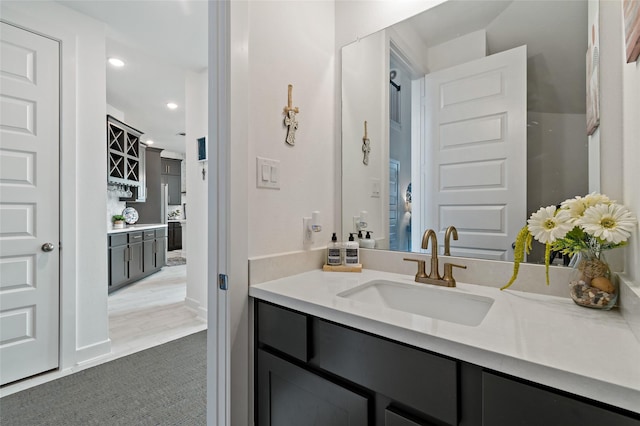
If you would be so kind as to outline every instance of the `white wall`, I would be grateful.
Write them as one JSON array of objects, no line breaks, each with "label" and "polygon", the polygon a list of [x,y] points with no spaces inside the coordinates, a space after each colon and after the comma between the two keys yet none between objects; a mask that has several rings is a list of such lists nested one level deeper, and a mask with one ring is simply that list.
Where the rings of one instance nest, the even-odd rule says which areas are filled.
[{"label": "white wall", "polygon": [[[249,4],[249,55],[248,70],[249,108],[246,112],[244,125],[248,127],[248,156],[246,164],[249,202],[249,257],[303,249],[302,220],[316,210],[321,212],[323,231],[315,234],[315,246],[326,245],[335,229],[334,220],[335,200],[333,188],[337,166],[334,161],[334,113],[336,100],[334,96],[334,10],[332,2],[253,2]],[[280,160],[280,190],[256,188],[256,156]],[[285,143],[286,129],[283,124],[283,109],[287,102],[287,84],[293,84],[293,105],[300,108],[295,147]]]},{"label": "white wall", "polygon": [[[459,37],[432,47],[428,49],[427,58],[427,65],[430,72],[432,72],[485,57],[487,54],[486,30],[482,29]],[[453,56],[451,52],[457,52]]]},{"label": "white wall", "polygon": [[200,73],[188,72],[185,83],[186,87],[185,92],[186,114],[185,159],[182,164],[186,171],[187,186],[189,190],[189,200],[187,216],[187,234],[188,248],[186,304],[195,310],[204,321],[207,317],[207,239],[202,237],[208,234],[207,218],[208,194],[207,180],[202,178],[202,168],[208,173],[208,162],[201,163],[197,161],[197,139],[204,136],[209,140],[207,128],[208,106],[208,71]]},{"label": "white wall", "polygon": [[52,2],[19,2],[3,1],[1,5],[3,19],[61,40],[62,48],[62,84],[61,103],[62,107],[61,172],[61,308],[61,368],[67,368],[110,351],[107,311],[107,256],[105,212],[106,208],[106,106],[105,29],[103,24]]}]

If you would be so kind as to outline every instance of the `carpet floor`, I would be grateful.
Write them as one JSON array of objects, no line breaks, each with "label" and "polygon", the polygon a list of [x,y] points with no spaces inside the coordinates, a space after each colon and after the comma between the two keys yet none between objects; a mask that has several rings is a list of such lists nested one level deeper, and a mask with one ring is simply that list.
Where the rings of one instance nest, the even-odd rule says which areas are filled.
[{"label": "carpet floor", "polygon": [[21,425],[206,425],[206,331],[202,331],[165,344],[105,363],[5,397],[0,399],[0,424],[4,426]]}]

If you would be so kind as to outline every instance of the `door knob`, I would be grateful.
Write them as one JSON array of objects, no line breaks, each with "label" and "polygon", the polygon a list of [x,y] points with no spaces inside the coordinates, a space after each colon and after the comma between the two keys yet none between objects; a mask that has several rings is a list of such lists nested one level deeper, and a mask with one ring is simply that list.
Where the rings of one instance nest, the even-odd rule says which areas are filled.
[{"label": "door knob", "polygon": [[51,243],[44,243],[41,248],[43,252],[50,252],[54,250],[54,245]]}]

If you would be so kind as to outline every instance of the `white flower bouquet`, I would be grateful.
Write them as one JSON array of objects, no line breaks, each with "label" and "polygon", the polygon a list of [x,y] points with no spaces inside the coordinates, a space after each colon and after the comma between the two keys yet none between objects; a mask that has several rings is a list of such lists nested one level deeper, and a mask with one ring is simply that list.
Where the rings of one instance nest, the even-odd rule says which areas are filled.
[{"label": "white flower bouquet", "polygon": [[549,273],[550,255],[552,250],[572,256],[584,252],[588,252],[598,260],[604,251],[625,245],[637,223],[636,219],[628,208],[611,200],[605,195],[597,193],[592,193],[582,197],[577,197],[563,201],[559,208],[555,206],[542,207],[528,219],[528,225],[522,228],[517,237],[515,247],[513,275],[510,280],[502,289],[508,288],[517,278],[520,263],[524,260],[524,253],[530,253],[532,240],[534,239],[546,245],[545,254],[546,278],[547,286],[549,282]]}]

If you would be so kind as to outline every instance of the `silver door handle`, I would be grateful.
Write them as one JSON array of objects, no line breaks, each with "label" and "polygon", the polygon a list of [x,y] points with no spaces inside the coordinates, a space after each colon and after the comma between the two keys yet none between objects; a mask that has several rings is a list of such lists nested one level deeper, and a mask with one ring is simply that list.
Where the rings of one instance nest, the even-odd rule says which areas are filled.
[{"label": "silver door handle", "polygon": [[44,243],[41,247],[42,251],[46,252],[50,252],[54,250],[55,247],[54,244],[50,243]]}]

